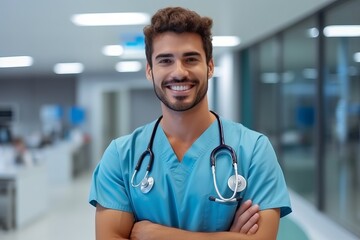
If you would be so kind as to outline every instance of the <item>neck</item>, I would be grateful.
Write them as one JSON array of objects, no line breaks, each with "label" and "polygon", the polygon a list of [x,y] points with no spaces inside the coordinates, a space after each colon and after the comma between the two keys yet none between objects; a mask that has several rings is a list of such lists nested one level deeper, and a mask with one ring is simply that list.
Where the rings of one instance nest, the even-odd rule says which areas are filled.
[{"label": "neck", "polygon": [[182,161],[185,154],[192,145],[200,136],[211,124],[215,120],[215,116],[211,113],[210,113],[208,109],[198,110],[189,111],[178,113],[170,113],[166,111],[163,111],[163,118],[161,124],[164,131],[173,150],[177,157],[178,161]]},{"label": "neck", "polygon": [[195,109],[197,106],[195,108],[185,111],[181,112],[177,112],[172,110],[167,109],[162,111],[163,113],[163,120],[161,121],[161,125],[167,135],[169,135],[180,138],[184,140],[188,138],[196,138],[204,131],[208,128],[215,119],[214,115],[209,111],[208,107]]},{"label": "neck", "polygon": [[176,139],[180,141],[192,142],[196,140],[211,124],[215,120],[215,116],[209,111],[208,106],[205,101],[205,104],[200,104],[189,110],[181,112],[177,112],[169,109],[163,106],[163,119],[161,123],[162,127],[168,138]]}]

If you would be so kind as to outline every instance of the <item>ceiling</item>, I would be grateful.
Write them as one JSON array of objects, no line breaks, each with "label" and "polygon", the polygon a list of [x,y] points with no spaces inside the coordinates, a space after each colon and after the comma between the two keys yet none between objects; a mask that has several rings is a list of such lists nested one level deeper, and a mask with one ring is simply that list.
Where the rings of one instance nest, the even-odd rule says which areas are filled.
[{"label": "ceiling", "polygon": [[[119,57],[112,57],[104,56],[101,51],[103,46],[107,45],[120,44],[121,38],[126,35],[141,35],[144,26],[117,26],[95,27],[80,27],[73,24],[70,19],[73,14],[103,12],[147,12],[152,15],[157,9],[168,6],[182,6],[196,11],[201,15],[209,16],[214,19],[213,35],[238,35],[241,39],[241,43],[237,48],[242,48],[301,19],[335,0],[305,0],[299,1],[277,0],[254,0],[250,1],[240,0],[174,0],[170,1],[166,0],[73,0],[52,1],[46,0],[1,0],[0,5],[0,57],[13,56],[32,56],[35,62],[31,67],[21,68],[0,68],[0,78],[11,76],[45,75],[53,74],[53,66],[60,62],[80,62],[84,64],[84,74],[103,74],[115,72],[115,64],[119,61]],[[215,55],[228,49],[219,48],[214,51]]]}]

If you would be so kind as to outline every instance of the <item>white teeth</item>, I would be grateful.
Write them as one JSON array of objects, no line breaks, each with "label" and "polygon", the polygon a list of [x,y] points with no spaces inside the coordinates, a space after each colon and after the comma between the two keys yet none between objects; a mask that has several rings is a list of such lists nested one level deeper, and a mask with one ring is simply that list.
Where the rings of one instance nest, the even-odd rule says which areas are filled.
[{"label": "white teeth", "polygon": [[176,91],[185,91],[191,88],[189,87],[191,86],[186,85],[184,86],[171,86],[170,89]]}]

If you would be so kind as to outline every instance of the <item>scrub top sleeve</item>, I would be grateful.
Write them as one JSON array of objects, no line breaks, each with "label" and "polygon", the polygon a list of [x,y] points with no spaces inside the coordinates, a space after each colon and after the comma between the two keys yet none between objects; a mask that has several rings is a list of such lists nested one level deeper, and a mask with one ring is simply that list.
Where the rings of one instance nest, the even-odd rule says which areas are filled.
[{"label": "scrub top sleeve", "polygon": [[273,208],[280,208],[280,216],[282,217],[292,212],[289,195],[283,173],[279,164],[274,150],[270,142],[266,136],[262,135],[257,140],[252,157],[248,177],[248,184],[244,199],[251,199],[254,203],[259,205],[261,210]]},{"label": "scrub top sleeve", "polygon": [[101,160],[98,164],[93,174],[89,198],[89,203],[95,207],[97,203],[106,208],[128,212],[132,212],[132,210],[124,182],[120,162],[119,154],[117,150],[116,141],[112,141],[108,147],[105,151]]}]

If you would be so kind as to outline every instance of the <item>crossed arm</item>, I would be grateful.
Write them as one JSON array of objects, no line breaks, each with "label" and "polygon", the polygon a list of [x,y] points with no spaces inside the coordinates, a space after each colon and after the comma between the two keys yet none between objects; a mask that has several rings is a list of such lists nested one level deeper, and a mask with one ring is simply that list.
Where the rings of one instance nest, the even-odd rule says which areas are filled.
[{"label": "crossed arm", "polygon": [[241,205],[236,214],[229,232],[214,232],[210,233],[204,232],[191,232],[175,228],[167,227],[147,221],[142,221],[134,223],[134,218],[131,213],[113,210],[104,208],[98,204],[96,210],[96,240],[119,240],[124,239],[147,240],[157,239],[155,240],[169,239],[169,235],[173,240],[196,239],[204,239],[208,240],[215,239],[231,240],[272,239],[276,239],[279,222],[279,218],[280,214],[279,209],[272,209],[260,211],[257,205],[252,205],[251,201],[247,201]]}]

